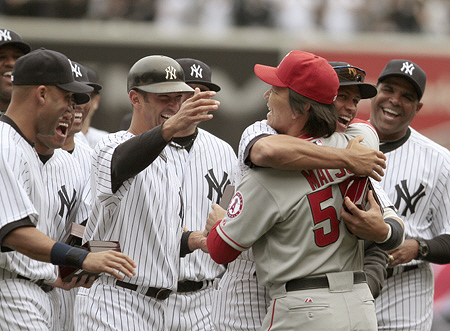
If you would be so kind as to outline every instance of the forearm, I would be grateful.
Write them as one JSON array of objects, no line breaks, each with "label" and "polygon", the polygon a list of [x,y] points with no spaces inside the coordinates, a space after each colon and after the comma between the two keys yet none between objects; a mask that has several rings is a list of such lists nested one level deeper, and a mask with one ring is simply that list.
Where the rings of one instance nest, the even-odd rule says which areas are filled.
[{"label": "forearm", "polygon": [[21,253],[33,259],[44,262],[50,262],[51,251],[55,241],[50,238],[43,233],[38,230],[34,227],[22,227],[14,230],[9,233],[4,239],[2,245]]},{"label": "forearm", "polygon": [[384,283],[387,274],[386,267],[389,261],[387,253],[383,251],[375,245],[375,243],[371,241],[365,240],[364,243],[364,264],[363,269],[366,274],[369,287],[374,298],[376,298],[380,293]]},{"label": "forearm", "polygon": [[252,163],[261,167],[269,167],[287,170],[298,170],[322,168],[327,169],[335,169],[346,168],[348,165],[347,161],[350,157],[349,150],[317,145],[308,141],[294,137],[285,135],[271,135],[262,138],[255,142],[250,152],[250,158]]},{"label": "forearm", "polygon": [[450,235],[445,234],[434,238],[430,240],[425,240],[429,248],[429,252],[425,260],[432,263],[441,264],[446,264],[450,263]]}]

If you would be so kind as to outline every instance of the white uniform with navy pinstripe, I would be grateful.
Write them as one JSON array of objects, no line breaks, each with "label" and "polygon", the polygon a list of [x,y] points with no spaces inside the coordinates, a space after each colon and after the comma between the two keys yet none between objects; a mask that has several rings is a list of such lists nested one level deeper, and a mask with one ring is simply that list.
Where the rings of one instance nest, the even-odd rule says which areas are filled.
[{"label": "white uniform with navy pinstripe", "polygon": [[80,289],[77,295],[75,307],[75,330],[94,330],[100,328],[127,330],[165,330],[164,320],[167,316],[165,301],[159,301],[144,295],[148,287],[171,289],[175,290],[177,286],[181,235],[182,231],[180,185],[178,178],[165,156],[161,155],[136,176],[125,181],[116,192],[112,193],[111,172],[111,161],[114,150],[121,143],[135,136],[125,130],[105,136],[96,146],[93,153],[93,170],[91,180],[91,191],[94,202],[91,215],[86,226],[84,240],[108,240],[119,241],[122,251],[137,263],[136,274],[133,278],[124,278],[125,282],[137,285],[137,292],[116,285],[116,280],[110,276],[104,275],[99,278],[90,289]]},{"label": "white uniform with navy pinstripe", "polygon": [[[71,224],[74,222],[79,224],[88,218],[90,207],[83,199],[82,195],[85,189],[87,177],[77,159],[72,155],[61,149],[56,149],[50,159],[46,161],[42,168],[42,174],[46,193],[49,204],[45,212],[45,216],[54,222],[50,228],[50,237],[58,241],[63,241],[70,230]],[[68,291],[56,288],[56,292],[59,299],[57,302],[60,307],[60,311],[61,330],[68,331],[73,330],[73,305],[78,288]]]},{"label": "white uniform with navy pinstripe", "polygon": [[[387,167],[382,181],[382,185],[397,208],[399,215],[403,218],[405,225],[406,238],[430,239],[443,234],[450,234],[450,152],[411,128],[411,136],[402,144],[398,144],[390,151],[384,151],[387,158]],[[418,264],[420,268],[402,273],[402,266],[394,267],[394,275],[388,279],[376,303],[379,330],[408,330],[423,331],[430,330],[432,322],[433,308],[434,279],[432,270],[428,262],[413,260],[408,265]],[[379,146],[383,151],[383,143]]]},{"label": "white uniform with navy pinstripe", "polygon": [[[270,302],[267,288],[258,282],[252,249],[250,249],[241,253],[236,260],[228,264],[227,270],[218,285],[218,289],[215,292],[215,304],[213,310],[213,320],[217,330],[259,330],[262,322],[267,312]],[[240,142],[238,156],[239,172],[237,176],[237,182],[246,174],[249,168],[244,159],[248,152],[249,145],[257,136],[277,134],[275,130],[267,125],[267,120],[256,122],[248,127],[242,134]],[[377,190],[378,184],[373,180],[374,187],[378,194],[382,206],[390,206],[391,204],[384,192]],[[352,136],[364,133],[362,132],[353,132]]]},{"label": "white uniform with navy pinstripe", "polygon": [[[182,183],[182,195],[184,203],[184,212],[185,226],[190,230],[203,230],[213,202],[218,204],[227,184],[234,184],[234,174],[236,167],[236,156],[231,146],[227,143],[204,130],[198,128],[198,134],[189,152],[173,142],[165,149],[169,162],[173,163],[177,175]],[[198,250],[181,259],[179,281],[186,280],[205,283],[203,289],[196,291],[174,294],[169,297],[167,301],[170,313],[168,317],[169,330],[214,330],[210,316],[213,304],[211,296],[213,279],[221,276],[225,270],[224,266],[216,264],[209,255]]]},{"label": "white uniform with navy pinstripe", "polygon": [[[9,227],[15,227],[23,218],[28,217],[38,230],[49,235],[49,222],[42,216],[46,206],[46,197],[40,171],[40,163],[37,154],[30,144],[10,125],[0,121],[0,240]],[[49,282],[54,282],[57,277],[57,269],[54,265],[33,260],[17,252],[8,252],[4,246],[0,255],[0,330],[58,330],[58,317],[55,313],[49,296],[39,287],[34,283],[28,280],[15,278],[19,275],[35,280],[43,279]]]}]

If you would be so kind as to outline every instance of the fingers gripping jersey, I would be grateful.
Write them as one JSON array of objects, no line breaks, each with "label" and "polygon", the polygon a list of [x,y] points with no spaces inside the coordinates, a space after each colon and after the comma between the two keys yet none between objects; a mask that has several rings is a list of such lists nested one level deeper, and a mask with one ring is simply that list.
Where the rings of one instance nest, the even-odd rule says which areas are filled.
[{"label": "fingers gripping jersey", "polygon": [[[218,303],[213,312],[213,316],[216,326],[222,330],[232,330],[236,329],[257,330],[261,325],[262,317],[265,316],[268,303],[268,296],[266,293],[266,288],[258,283],[256,279],[255,267],[252,249],[243,252],[235,261],[229,264],[226,272],[219,284],[219,288],[216,293]],[[237,181],[240,181],[239,176],[243,177],[249,169],[249,166],[244,162],[248,155],[251,144],[255,138],[266,135],[277,134],[264,120],[253,124],[244,131],[242,135],[239,147],[238,162],[239,172]],[[377,148],[378,144],[378,137],[372,127],[366,123],[362,123],[357,125],[352,124],[351,129],[346,135],[340,134],[345,140],[341,142],[345,148],[347,141],[357,135],[364,135],[366,138],[363,143]],[[240,308],[234,305],[241,303],[250,301],[252,302],[252,312],[245,312]],[[387,199],[382,198],[386,206],[391,205]],[[231,288],[241,287],[241,291],[231,291]],[[328,145],[328,141],[319,141],[316,143]],[[259,206],[258,210],[262,210]]]}]

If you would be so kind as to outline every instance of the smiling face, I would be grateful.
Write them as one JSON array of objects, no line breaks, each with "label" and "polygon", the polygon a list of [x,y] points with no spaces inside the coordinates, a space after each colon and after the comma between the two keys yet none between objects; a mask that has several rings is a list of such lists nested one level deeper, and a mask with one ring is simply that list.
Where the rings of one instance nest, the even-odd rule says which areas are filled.
[{"label": "smiling face", "polygon": [[11,77],[12,70],[14,65],[16,61],[20,56],[24,55],[24,52],[18,48],[14,46],[5,46],[0,48],[0,109],[6,109],[11,99],[12,86]]},{"label": "smiling face", "polygon": [[357,106],[361,98],[360,89],[356,86],[341,86],[338,91],[338,94],[336,99],[333,103],[337,110],[338,114],[338,119],[336,131],[339,132],[345,132],[352,120],[356,117],[357,111]]},{"label": "smiling face", "polygon": [[293,121],[294,114],[291,108],[289,101],[289,89],[285,87],[281,87],[271,86],[271,88],[264,93],[264,97],[266,100],[269,111],[267,114],[267,124],[269,125],[279,133],[288,134]]},{"label": "smiling face", "polygon": [[55,86],[46,86],[46,105],[39,111],[38,118],[38,126],[37,133],[46,136],[52,136],[56,134],[66,136],[69,131],[70,125],[63,123],[64,122],[68,122],[61,119],[64,118],[72,120],[74,106],[74,102],[72,93],[63,90]]},{"label": "smiling face", "polygon": [[387,141],[391,141],[399,139],[405,135],[409,125],[422,107],[423,104],[419,102],[417,94],[412,84],[403,78],[394,76],[384,79],[378,86],[378,91],[377,96],[372,99],[371,104],[371,109],[370,122],[376,129],[381,140]]},{"label": "smiling face", "polygon": [[141,120],[145,121],[147,128],[150,129],[157,126],[161,124],[172,116],[176,114],[179,110],[183,101],[184,93],[178,93],[156,94],[144,92],[136,93],[139,99],[140,111]]}]

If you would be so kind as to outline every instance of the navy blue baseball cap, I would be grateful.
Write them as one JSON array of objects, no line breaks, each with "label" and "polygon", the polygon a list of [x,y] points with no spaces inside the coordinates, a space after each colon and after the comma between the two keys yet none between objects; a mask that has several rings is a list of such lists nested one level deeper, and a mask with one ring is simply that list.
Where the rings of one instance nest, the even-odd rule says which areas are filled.
[{"label": "navy blue baseball cap", "polygon": [[217,92],[221,91],[221,87],[211,81],[211,70],[209,66],[205,63],[199,60],[194,59],[190,58],[181,58],[175,60],[182,66],[185,76],[185,82],[188,84],[200,84],[206,86],[211,90]]},{"label": "navy blue baseball cap", "polygon": [[72,61],[71,60],[73,74],[76,81],[80,82],[92,87],[94,89],[93,91],[98,93],[102,88],[102,87],[98,82],[98,77],[94,70],[86,66],[76,62]]},{"label": "navy blue baseball cap", "polygon": [[82,104],[89,102],[90,98],[87,93],[94,91],[92,87],[80,82],[76,81],[72,72],[72,63],[65,55],[56,51],[41,48],[33,51],[19,58],[14,65],[11,78],[13,85],[45,85],[56,86],[66,91],[73,93],[75,103]]},{"label": "navy blue baseball cap", "polygon": [[328,62],[333,68],[336,72],[338,76],[339,80],[339,86],[356,86],[359,88],[361,99],[366,99],[374,97],[377,93],[377,89],[374,85],[364,82],[366,74],[364,70],[357,67],[351,65],[345,62],[336,62],[332,61]]},{"label": "navy blue baseball cap", "polygon": [[378,78],[378,82],[382,82],[384,80],[389,77],[396,76],[401,77],[405,79],[411,83],[414,87],[418,96],[418,100],[420,100],[424,94],[426,82],[426,74],[418,65],[413,62],[409,60],[395,59],[388,62]]},{"label": "navy blue baseball cap", "polygon": [[13,46],[21,50],[26,54],[30,52],[31,50],[31,46],[23,41],[20,35],[17,33],[11,30],[0,28],[0,48],[6,46]]}]

